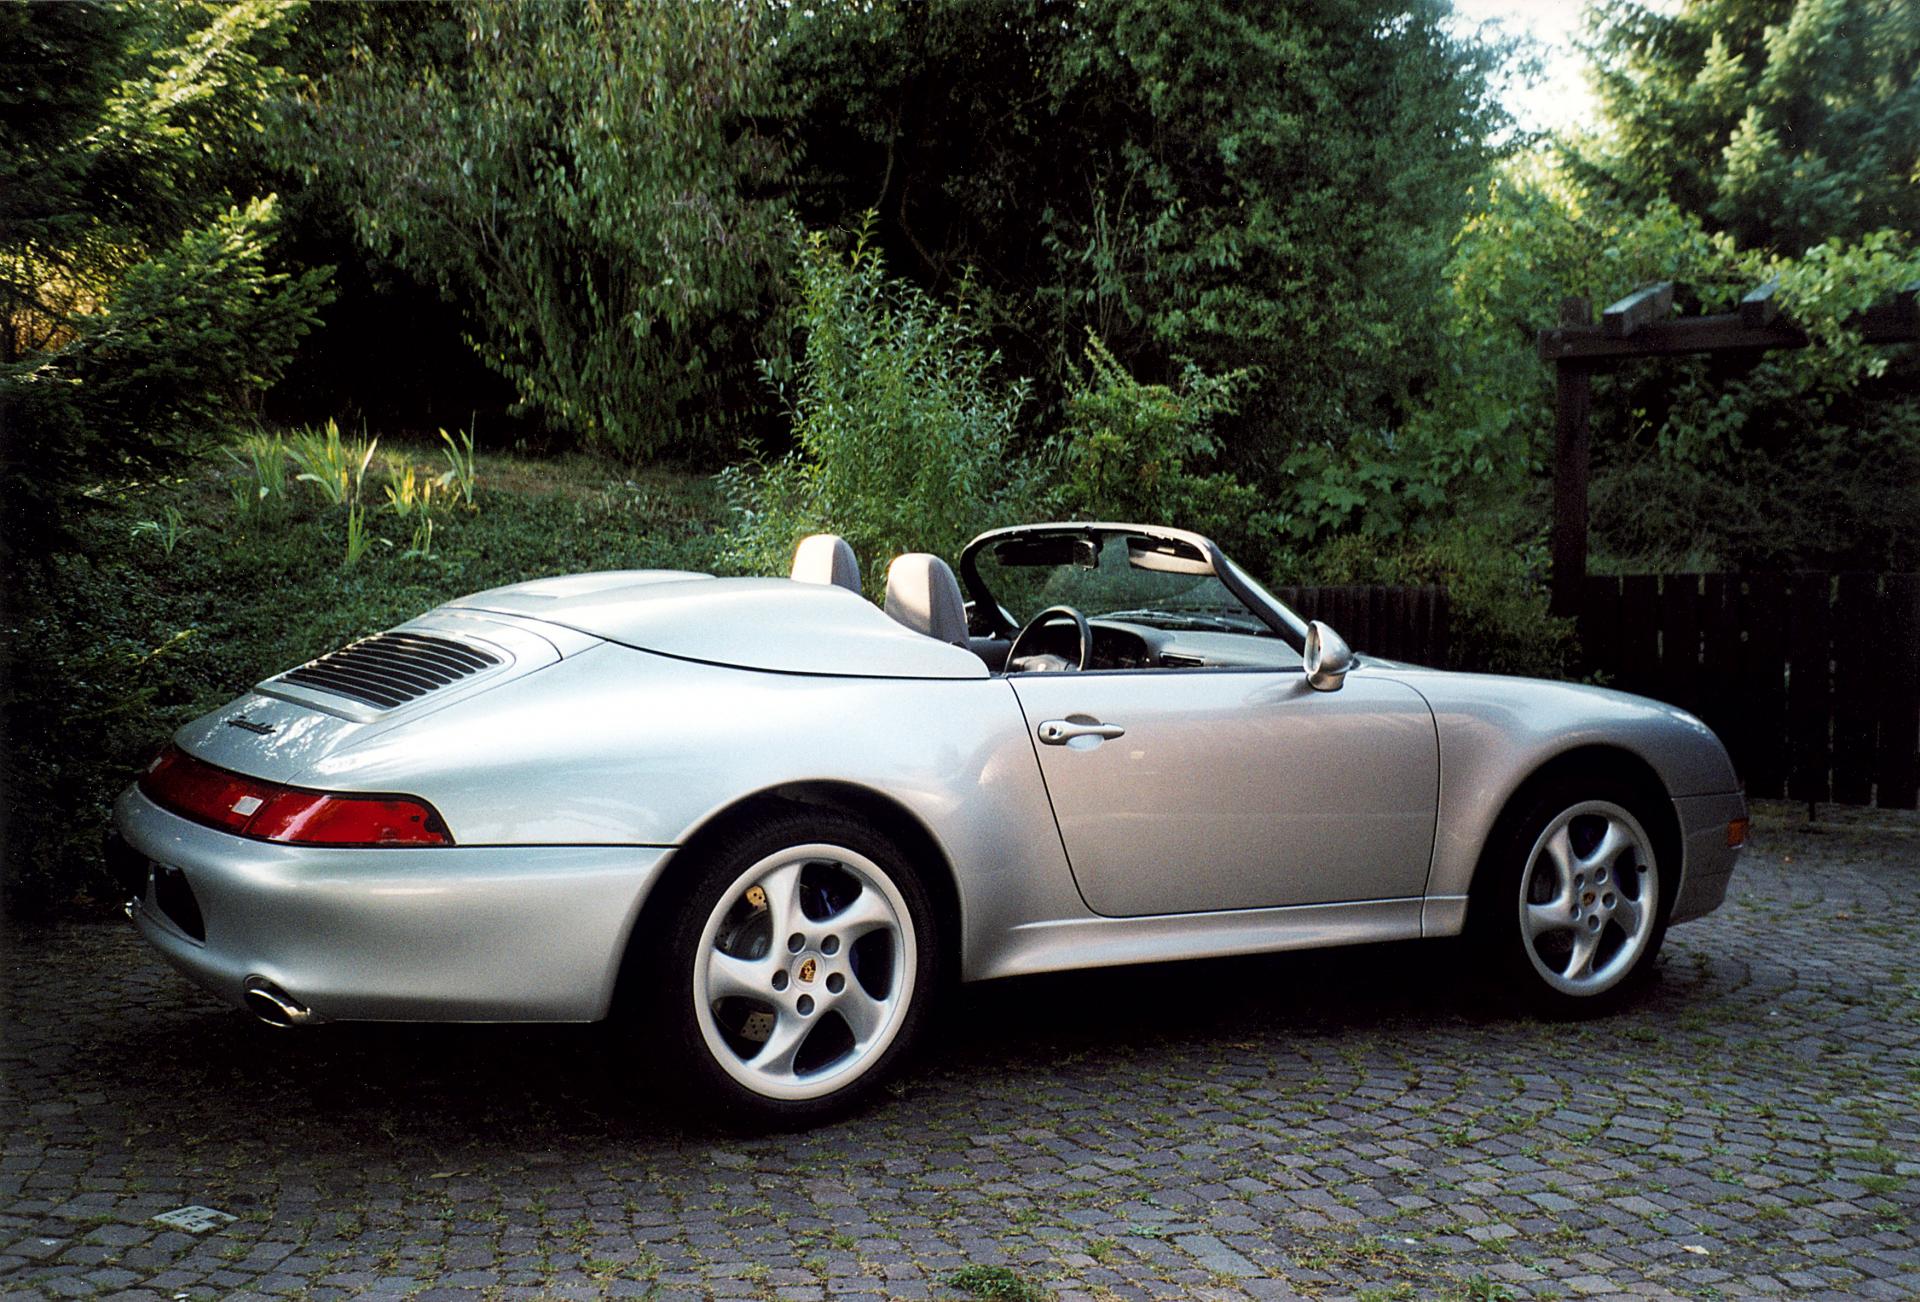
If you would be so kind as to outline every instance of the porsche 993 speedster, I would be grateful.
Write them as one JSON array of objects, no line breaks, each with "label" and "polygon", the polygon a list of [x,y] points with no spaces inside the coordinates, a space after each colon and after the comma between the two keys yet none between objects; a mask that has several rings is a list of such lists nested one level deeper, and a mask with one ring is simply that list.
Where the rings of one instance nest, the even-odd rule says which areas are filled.
[{"label": "porsche 993 speedster", "polygon": [[1698,719],[1654,701],[1592,687],[1422,668],[1353,653],[1327,626],[1299,618],[1199,534],[1145,525],[1075,523],[997,529],[969,543],[955,572],[930,554],[892,562],[883,609],[862,597],[852,550],[827,534],[803,542],[791,578],[726,578],[667,571],[598,572],[475,593],[276,676],[184,728],[117,803],[109,853],[139,932],[176,967],[220,997],[280,1026],[335,1020],[588,1021],[630,1011],[650,1018],[693,1094],[771,1122],[804,1122],[850,1105],[874,1089],[911,1048],[940,984],[1077,968],[1459,934],[1547,1010],[1578,1014],[1609,1007],[1649,972],[1667,927],[1720,904],[1746,829],[1747,808],[1725,749]]}]

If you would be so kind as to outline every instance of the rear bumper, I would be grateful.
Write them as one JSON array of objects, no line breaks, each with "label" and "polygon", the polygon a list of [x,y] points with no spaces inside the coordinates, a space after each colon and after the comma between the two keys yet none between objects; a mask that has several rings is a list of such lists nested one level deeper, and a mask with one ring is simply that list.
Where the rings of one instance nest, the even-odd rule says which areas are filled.
[{"label": "rear bumper", "polygon": [[[175,968],[236,1007],[248,976],[265,977],[325,1019],[488,1021],[588,1021],[606,1015],[634,919],[672,851],[664,846],[506,846],[369,849],[329,849],[276,845],[241,838],[176,817],[131,788],[115,804],[115,827],[134,855],[156,867],[141,883],[130,912],[137,929]],[[177,881],[184,880],[193,910],[181,905]],[[196,911],[204,940],[192,935]]]},{"label": "rear bumper", "polygon": [[1706,915],[1722,903],[1740,848],[1727,846],[1728,824],[1749,815],[1743,794],[1733,793],[1679,798],[1674,801],[1682,836],[1682,875],[1670,917],[1670,923],[1684,922]]}]

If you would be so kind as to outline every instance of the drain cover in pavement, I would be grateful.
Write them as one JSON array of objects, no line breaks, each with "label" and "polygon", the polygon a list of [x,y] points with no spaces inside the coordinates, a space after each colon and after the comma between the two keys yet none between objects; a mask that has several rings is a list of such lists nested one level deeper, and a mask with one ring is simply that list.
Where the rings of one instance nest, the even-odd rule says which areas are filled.
[{"label": "drain cover in pavement", "polygon": [[205,1233],[219,1228],[238,1219],[232,1214],[205,1206],[191,1205],[155,1216],[153,1220],[159,1223],[195,1234]]}]

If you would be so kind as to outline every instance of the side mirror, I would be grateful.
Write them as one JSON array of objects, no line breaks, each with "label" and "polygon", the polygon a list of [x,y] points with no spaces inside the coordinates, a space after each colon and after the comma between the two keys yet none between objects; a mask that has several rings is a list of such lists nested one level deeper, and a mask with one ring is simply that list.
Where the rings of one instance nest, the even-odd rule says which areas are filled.
[{"label": "side mirror", "polygon": [[1353,667],[1354,657],[1352,651],[1338,634],[1322,622],[1316,620],[1309,623],[1304,646],[1303,657],[1307,682],[1316,691],[1329,692],[1338,690],[1343,684],[1345,675]]}]

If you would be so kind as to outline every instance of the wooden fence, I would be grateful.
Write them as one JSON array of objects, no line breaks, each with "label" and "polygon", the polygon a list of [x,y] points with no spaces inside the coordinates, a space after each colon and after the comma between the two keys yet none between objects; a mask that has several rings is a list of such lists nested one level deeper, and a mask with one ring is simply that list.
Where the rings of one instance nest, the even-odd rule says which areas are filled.
[{"label": "wooden fence", "polygon": [[1321,620],[1335,630],[1352,648],[1388,658],[1435,666],[1447,665],[1449,652],[1450,611],[1446,589],[1436,586],[1345,585],[1308,587],[1290,586],[1273,588],[1274,595],[1304,618]]},{"label": "wooden fence", "polygon": [[1695,575],[1588,577],[1581,594],[1578,629],[1588,665],[1616,686],[1679,705],[1703,718],[1726,743],[1751,796],[1913,809],[1920,805],[1920,574],[1824,573]]}]

